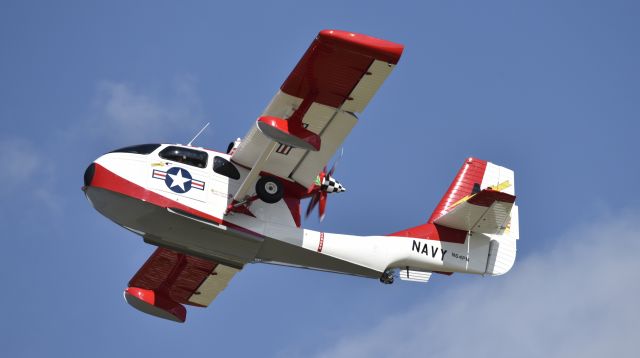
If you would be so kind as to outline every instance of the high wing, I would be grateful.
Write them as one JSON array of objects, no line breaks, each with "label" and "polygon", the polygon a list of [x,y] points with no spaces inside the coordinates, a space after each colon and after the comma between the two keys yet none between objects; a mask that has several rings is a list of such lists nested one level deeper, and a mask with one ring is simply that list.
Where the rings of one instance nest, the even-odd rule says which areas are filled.
[{"label": "high wing", "polygon": [[509,222],[510,214],[514,205],[516,196],[489,188],[466,197],[453,205],[450,211],[436,219],[433,223],[456,229],[480,233],[493,234],[497,234],[505,230]]},{"label": "high wing", "polygon": [[208,306],[225,287],[239,269],[224,265],[208,260],[180,253],[164,248],[158,248],[150,257],[130,281],[129,285],[124,294],[126,301],[138,310],[158,317],[180,322],[184,322],[186,318],[186,308],[181,304],[203,307]]},{"label": "high wing", "polygon": [[403,50],[402,45],[360,34],[334,30],[325,30],[320,32],[257,121],[257,125],[252,127],[232,156],[232,161],[253,170],[234,196],[234,200],[242,200],[253,187],[261,171],[296,182],[305,188],[312,186],[316,177],[344,140],[358,120],[356,113],[362,112],[399,60]]}]

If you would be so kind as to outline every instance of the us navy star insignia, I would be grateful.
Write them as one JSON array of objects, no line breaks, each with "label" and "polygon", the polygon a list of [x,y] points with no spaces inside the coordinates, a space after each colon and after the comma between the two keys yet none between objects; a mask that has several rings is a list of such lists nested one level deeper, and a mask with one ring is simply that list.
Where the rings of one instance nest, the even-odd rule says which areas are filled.
[{"label": "us navy star insignia", "polygon": [[178,174],[168,174],[172,181],[172,185],[171,183],[170,188],[177,186],[179,186],[181,190],[185,191],[185,183],[191,181],[191,178],[186,178],[182,176],[182,171],[180,168],[177,173]]}]

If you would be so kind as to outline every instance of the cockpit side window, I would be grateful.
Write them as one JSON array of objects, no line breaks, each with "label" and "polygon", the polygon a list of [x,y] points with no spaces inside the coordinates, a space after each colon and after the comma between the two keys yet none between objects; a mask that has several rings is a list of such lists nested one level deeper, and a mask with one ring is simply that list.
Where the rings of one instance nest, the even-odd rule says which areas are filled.
[{"label": "cockpit side window", "polygon": [[201,151],[193,149],[174,146],[169,146],[160,151],[159,155],[161,158],[185,164],[193,166],[200,168],[205,168],[207,163],[208,156],[206,152]]},{"label": "cockpit side window", "polygon": [[218,174],[226,176],[232,179],[236,180],[240,178],[240,174],[238,170],[232,163],[225,159],[215,155],[213,163],[213,168],[214,172],[218,173]]},{"label": "cockpit side window", "polygon": [[118,149],[110,152],[111,153],[126,153],[141,154],[146,155],[151,153],[157,149],[161,145],[159,144],[141,144],[143,145],[138,145],[130,146]]}]

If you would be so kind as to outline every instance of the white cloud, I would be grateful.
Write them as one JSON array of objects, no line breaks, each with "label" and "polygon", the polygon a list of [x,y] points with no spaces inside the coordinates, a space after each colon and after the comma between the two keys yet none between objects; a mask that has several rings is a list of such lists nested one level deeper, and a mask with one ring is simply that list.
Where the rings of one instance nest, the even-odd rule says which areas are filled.
[{"label": "white cloud", "polygon": [[[0,187],[0,192],[4,195],[20,195],[20,201],[24,201],[28,198],[31,198],[38,202],[38,207],[43,207],[50,210],[50,212],[60,212],[60,199],[52,188],[52,182],[55,178],[56,174],[52,167],[51,163],[47,161],[42,149],[37,147],[34,143],[29,140],[18,137],[0,139],[0,151],[5,159],[3,167],[3,181]],[[0,212],[9,208],[3,207]],[[0,216],[5,216],[2,212]]]},{"label": "white cloud", "polygon": [[[148,89],[140,90],[127,83],[110,81],[99,83],[90,116],[67,124],[43,142],[37,143],[31,140],[17,137],[0,137],[0,151],[5,159],[3,170],[3,184],[0,188],[0,193],[7,194],[14,192],[16,188],[31,188],[27,191],[19,191],[20,195],[26,194],[39,203],[38,207],[46,208],[51,212],[62,212],[64,198],[59,197],[59,188],[69,182],[60,183],[61,176],[71,173],[75,175],[73,183],[79,188],[82,182],[81,174],[87,163],[87,158],[78,154],[78,147],[90,152],[90,144],[100,148],[94,151],[100,154],[115,147],[145,142],[162,142],[162,139],[185,140],[199,129],[202,117],[200,101],[195,89],[195,82],[193,78],[185,76],[176,79],[168,91],[160,93]],[[63,157],[48,158],[47,153],[52,152],[69,154]],[[82,160],[79,164],[76,160]]]},{"label": "white cloud", "polygon": [[91,117],[88,125],[92,135],[102,139],[106,138],[128,144],[141,142],[158,141],[164,138],[171,137],[171,133],[196,132],[202,121],[202,110],[200,101],[195,89],[195,80],[189,76],[176,79],[169,93],[153,93],[149,90],[143,91],[137,89],[131,84],[122,82],[106,81],[99,84],[97,95],[94,101],[94,113]]},{"label": "white cloud", "polygon": [[3,176],[5,181],[2,187],[5,189],[11,189],[23,182],[30,180],[42,161],[39,155],[31,142],[20,138],[5,138],[0,140],[0,152],[5,160],[3,166]]},{"label": "white cloud", "polygon": [[[439,297],[417,306],[402,314],[386,318],[375,327],[343,336],[333,348],[318,355],[322,357],[413,357],[508,357],[519,356],[570,357],[635,356],[636,346],[640,339],[638,298],[640,294],[640,261],[637,256],[640,251],[640,239],[637,227],[640,215],[634,213],[618,218],[609,218],[573,231],[558,238],[555,246],[531,254],[517,263],[513,271],[499,278],[481,278],[445,292]],[[523,235],[521,240],[537,240]]]}]

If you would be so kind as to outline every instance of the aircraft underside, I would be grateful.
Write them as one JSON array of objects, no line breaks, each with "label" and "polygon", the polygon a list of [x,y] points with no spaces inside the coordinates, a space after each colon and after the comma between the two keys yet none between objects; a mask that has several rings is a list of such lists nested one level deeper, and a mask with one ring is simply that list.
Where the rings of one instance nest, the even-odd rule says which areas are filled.
[{"label": "aircraft underside", "polygon": [[89,187],[86,192],[87,196],[98,211],[123,227],[141,236],[147,243],[222,263],[229,266],[241,269],[246,263],[270,263],[375,278],[379,278],[383,272],[348,262],[266,236],[259,237],[194,215],[175,208],[165,208],[101,188]]}]

